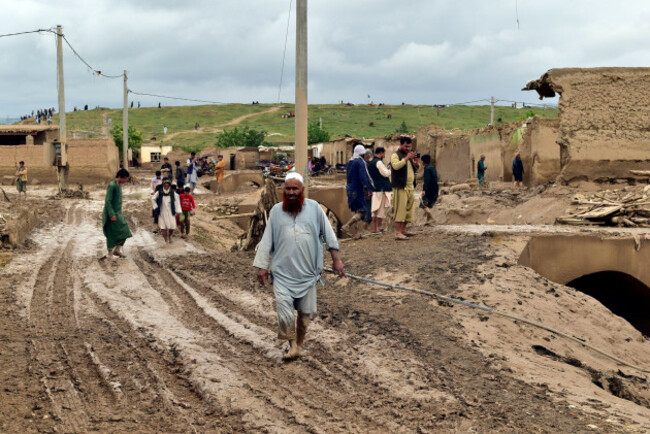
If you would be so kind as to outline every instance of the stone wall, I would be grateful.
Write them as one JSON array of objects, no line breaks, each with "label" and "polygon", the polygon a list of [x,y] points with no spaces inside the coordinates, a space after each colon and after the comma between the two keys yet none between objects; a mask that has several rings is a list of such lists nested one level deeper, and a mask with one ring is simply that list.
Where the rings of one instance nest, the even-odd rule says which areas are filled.
[{"label": "stone wall", "polygon": [[539,79],[528,83],[525,90],[535,90],[543,97],[552,97],[559,92],[559,132],[558,143],[561,149],[561,181],[568,182],[575,180],[601,180],[630,177],[629,169],[647,169],[650,162],[650,129],[647,124],[650,117],[650,68],[571,68],[567,69],[551,69]]}]

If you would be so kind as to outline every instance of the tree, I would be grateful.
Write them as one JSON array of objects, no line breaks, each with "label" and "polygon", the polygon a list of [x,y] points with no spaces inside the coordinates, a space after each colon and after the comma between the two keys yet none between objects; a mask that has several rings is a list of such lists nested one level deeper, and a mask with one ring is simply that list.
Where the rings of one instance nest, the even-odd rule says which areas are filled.
[{"label": "tree", "polygon": [[267,132],[263,130],[259,131],[252,129],[246,126],[241,129],[237,127],[229,131],[225,131],[217,136],[216,147],[223,148],[243,146],[248,147],[258,147],[266,144],[265,137],[266,139]]},{"label": "tree", "polygon": [[[134,126],[128,126],[128,146],[132,149],[139,149],[141,145],[143,140],[141,132],[136,130]],[[123,141],[123,128],[119,125],[115,125],[111,130],[112,135],[115,143],[118,148],[121,156],[122,151]]]},{"label": "tree", "polygon": [[405,122],[406,121],[403,121],[400,126],[396,131],[398,133],[409,133],[409,130]]},{"label": "tree", "polygon": [[308,143],[309,145],[326,142],[330,141],[330,135],[327,131],[320,128],[318,122],[313,122],[308,125]]}]

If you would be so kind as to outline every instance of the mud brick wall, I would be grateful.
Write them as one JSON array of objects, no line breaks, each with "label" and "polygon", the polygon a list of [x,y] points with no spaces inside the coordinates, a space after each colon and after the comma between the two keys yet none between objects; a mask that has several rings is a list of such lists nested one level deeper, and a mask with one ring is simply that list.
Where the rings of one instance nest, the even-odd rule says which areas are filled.
[{"label": "mud brick wall", "polygon": [[[113,178],[119,166],[119,152],[111,139],[69,139],[67,145],[70,169],[68,179],[69,183],[80,183],[84,184],[107,181]],[[50,142],[40,145],[0,146],[0,177],[14,175],[18,161],[24,161],[29,170],[29,177],[30,181],[37,180],[42,183],[57,183],[56,167],[52,165],[54,160],[54,147]]]},{"label": "mud brick wall", "polygon": [[557,142],[559,133],[559,119],[546,119],[535,117],[528,125],[524,139],[524,143],[521,150],[521,154],[525,169],[524,178],[525,185],[538,185],[552,182],[559,176],[561,168],[560,163],[560,148]]},{"label": "mud brick wall", "polygon": [[469,137],[455,137],[446,139],[437,145],[436,152],[436,168],[440,181],[445,182],[463,182],[468,179],[471,175],[470,142]]},{"label": "mud brick wall", "polygon": [[552,92],[560,93],[559,108],[560,125],[558,142],[561,148],[561,179],[566,182],[579,179],[592,180],[630,177],[629,169],[647,169],[650,158],[650,68],[570,68],[566,69],[551,69],[538,80],[529,83],[526,89],[534,89],[544,96],[552,96]]},{"label": "mud brick wall", "polygon": [[482,154],[486,155],[485,165],[487,169],[484,177],[489,181],[499,181],[504,179],[504,172],[503,153],[504,145],[498,132],[491,132],[489,133],[470,136],[469,140],[470,144],[470,159],[472,163],[472,177],[476,176],[476,167]]}]

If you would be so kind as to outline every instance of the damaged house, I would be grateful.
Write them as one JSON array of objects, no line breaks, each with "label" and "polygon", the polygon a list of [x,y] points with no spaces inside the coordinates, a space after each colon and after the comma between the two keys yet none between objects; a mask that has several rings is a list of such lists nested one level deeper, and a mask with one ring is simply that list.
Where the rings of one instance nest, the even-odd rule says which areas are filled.
[{"label": "damaged house", "polygon": [[608,67],[604,68],[581,68],[551,69],[537,80],[530,81],[523,90],[536,90],[541,99],[559,94],[559,121],[557,142],[560,152],[560,181],[567,183],[575,180],[604,181],[632,178],[629,170],[647,170],[650,162],[650,68],[629,68]]}]

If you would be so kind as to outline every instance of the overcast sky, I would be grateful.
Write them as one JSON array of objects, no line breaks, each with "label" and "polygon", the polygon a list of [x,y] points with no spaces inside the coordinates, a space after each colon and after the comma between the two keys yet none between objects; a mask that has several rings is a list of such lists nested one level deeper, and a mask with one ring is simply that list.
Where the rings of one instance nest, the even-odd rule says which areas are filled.
[{"label": "overcast sky", "polygon": [[[443,104],[495,98],[539,103],[535,93],[520,91],[528,80],[536,79],[548,69],[561,67],[650,66],[650,1],[552,0],[404,0],[309,0],[309,103],[368,102],[368,94],[375,103]],[[128,70],[129,87],[132,91],[226,102],[277,103],[290,0],[0,0],[0,34],[47,28],[61,24],[70,43],[91,66],[109,75]],[[30,34],[0,38],[0,122],[41,107],[57,107],[56,60],[55,36],[51,34]],[[85,104],[119,108],[122,103],[122,81],[95,77],[74,55],[68,47],[64,47],[66,109]],[[294,102],[295,30],[295,4],[293,0],[280,101]],[[130,95],[145,106],[188,104],[165,99]]]}]

